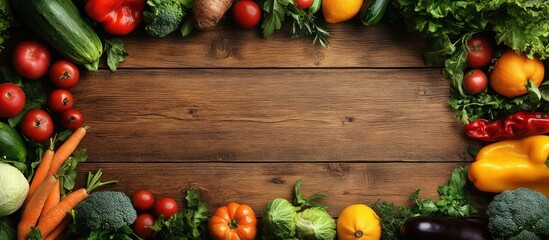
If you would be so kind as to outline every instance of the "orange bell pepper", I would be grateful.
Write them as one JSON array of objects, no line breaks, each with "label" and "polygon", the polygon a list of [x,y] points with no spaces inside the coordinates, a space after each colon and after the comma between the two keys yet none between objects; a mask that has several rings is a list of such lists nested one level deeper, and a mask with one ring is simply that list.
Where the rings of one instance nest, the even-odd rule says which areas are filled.
[{"label": "orange bell pepper", "polygon": [[509,140],[497,142],[486,146],[481,149],[477,155],[475,162],[471,164],[468,174],[469,179],[473,182],[476,188],[482,191],[498,193],[507,190],[511,190],[523,187],[539,191],[549,196],[549,169],[548,165],[549,149],[549,136],[543,135],[538,135],[518,140]]}]

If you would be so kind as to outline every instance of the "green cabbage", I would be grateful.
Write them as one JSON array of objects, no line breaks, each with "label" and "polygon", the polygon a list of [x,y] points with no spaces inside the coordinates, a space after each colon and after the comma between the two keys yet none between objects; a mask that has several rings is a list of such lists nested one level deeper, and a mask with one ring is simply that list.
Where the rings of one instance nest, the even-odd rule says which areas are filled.
[{"label": "green cabbage", "polygon": [[295,221],[297,213],[298,207],[293,206],[290,202],[285,199],[281,198],[276,198],[266,206],[263,213],[264,229],[265,233],[264,234],[266,239],[287,239],[294,237],[296,228]]},{"label": "green cabbage", "polygon": [[296,220],[296,234],[298,239],[309,240],[328,240],[335,239],[336,233],[336,224],[334,219],[327,213],[325,209],[318,207],[308,208],[301,212],[297,213]]},{"label": "green cabbage", "polygon": [[19,209],[22,205],[28,193],[29,187],[27,180],[21,172],[16,168],[12,166],[5,163],[0,163],[0,218],[11,214]]}]

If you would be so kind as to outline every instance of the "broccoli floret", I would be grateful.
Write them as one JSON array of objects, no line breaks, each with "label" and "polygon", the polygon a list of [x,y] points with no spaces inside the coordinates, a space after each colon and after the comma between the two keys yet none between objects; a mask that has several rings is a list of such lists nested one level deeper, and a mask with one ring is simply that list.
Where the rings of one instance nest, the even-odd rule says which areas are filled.
[{"label": "broccoli floret", "polygon": [[102,191],[90,194],[90,196],[75,207],[75,221],[79,226],[91,231],[102,230],[117,230],[125,226],[131,225],[135,220],[137,216],[136,211],[133,207],[130,198],[121,192],[111,191]]},{"label": "broccoli floret", "polygon": [[182,24],[183,18],[186,14],[186,10],[189,4],[189,0],[148,0],[146,4],[150,7],[150,11],[144,11],[144,17],[146,24],[145,29],[148,34],[155,37],[163,37],[177,30],[180,26]]},{"label": "broccoli floret", "polygon": [[488,220],[488,227],[495,240],[503,239],[510,240],[534,240],[549,239],[549,199],[542,193],[526,188],[520,188],[515,190],[507,190],[496,196],[488,206],[486,213]]}]

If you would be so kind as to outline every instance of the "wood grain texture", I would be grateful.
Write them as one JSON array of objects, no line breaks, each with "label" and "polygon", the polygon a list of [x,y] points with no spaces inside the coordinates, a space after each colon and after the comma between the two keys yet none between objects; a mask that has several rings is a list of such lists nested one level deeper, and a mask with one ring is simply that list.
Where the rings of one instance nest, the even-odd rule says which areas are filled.
[{"label": "wood grain texture", "polygon": [[83,145],[94,155],[90,158],[95,162],[164,162],[213,160],[218,161],[324,161],[341,160],[364,161],[464,161],[467,157],[466,149],[468,144],[457,121],[452,116],[453,112],[448,106],[448,82],[440,77],[439,69],[254,69],[242,70],[238,69],[138,70],[133,69],[115,72],[101,71],[86,76],[73,91],[76,108],[81,109],[91,130]]},{"label": "wood grain texture", "polygon": [[[400,205],[408,205],[409,196],[417,189],[421,189],[421,197],[437,198],[437,186],[446,184],[453,168],[467,163],[347,163],[292,163],[153,163],[139,164],[117,163],[84,163],[79,166],[77,184],[82,184],[88,171],[95,172],[98,168],[104,172],[102,180],[118,179],[118,184],[100,189],[123,191],[129,195],[137,189],[150,189],[157,196],[174,196],[181,204],[185,191],[191,187],[198,189],[202,198],[212,210],[231,201],[249,204],[260,217],[264,207],[278,196],[292,201],[293,188],[298,179],[303,179],[302,193],[308,196],[315,193],[324,193],[329,196],[319,202],[327,206],[330,214],[336,218],[345,206],[361,202],[372,203],[378,200],[393,202]],[[90,157],[94,157],[94,153],[90,152]]]}]

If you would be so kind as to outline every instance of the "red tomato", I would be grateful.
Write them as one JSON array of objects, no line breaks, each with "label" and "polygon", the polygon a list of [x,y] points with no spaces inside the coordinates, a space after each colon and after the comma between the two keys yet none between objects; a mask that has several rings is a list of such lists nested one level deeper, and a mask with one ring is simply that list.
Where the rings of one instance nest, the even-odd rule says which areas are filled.
[{"label": "red tomato", "polygon": [[308,8],[312,5],[313,1],[314,0],[295,0],[296,5],[298,8],[303,10]]},{"label": "red tomato", "polygon": [[256,26],[259,22],[261,18],[261,11],[258,5],[255,1],[237,1],[234,5],[232,11],[234,20],[239,27],[246,28],[251,28]]},{"label": "red tomato", "polygon": [[70,109],[62,113],[61,118],[61,123],[65,129],[73,130],[73,131],[77,129],[82,125],[83,121],[83,116],[80,111],[79,111],[75,109]]},{"label": "red tomato", "polygon": [[20,87],[13,83],[8,82],[0,84],[0,118],[9,118],[14,117],[20,113],[23,109],[25,104],[26,98],[25,94]]},{"label": "red tomato", "polygon": [[493,49],[492,45],[489,40],[485,37],[480,35],[474,35],[467,43],[467,63],[470,68],[482,68],[490,63],[493,56]]},{"label": "red tomato", "polygon": [[155,220],[154,216],[148,213],[144,213],[138,215],[134,223],[133,224],[133,229],[135,234],[142,238],[148,238],[152,236],[155,232],[155,231],[149,228],[147,228],[147,226],[151,226],[155,224]]},{"label": "red tomato", "polygon": [[178,205],[176,201],[173,197],[163,197],[159,199],[158,200],[154,206],[154,212],[157,217],[160,217],[160,215],[164,215],[164,219],[167,220],[175,213],[178,211]]},{"label": "red tomato", "polygon": [[22,76],[28,79],[37,79],[42,77],[46,75],[51,61],[51,55],[49,50],[47,46],[40,42],[29,40],[18,43],[15,47],[13,55],[13,66],[18,73]]},{"label": "red tomato", "polygon": [[132,195],[132,202],[134,207],[139,210],[147,210],[153,207],[154,203],[154,196],[151,191],[146,190],[142,189],[135,191]]},{"label": "red tomato", "polygon": [[48,140],[52,135],[54,131],[54,125],[51,116],[45,111],[41,109],[34,109],[27,112],[23,117],[21,124],[21,129],[23,134],[32,140],[36,142],[42,142]]},{"label": "red tomato", "polygon": [[48,101],[48,105],[50,109],[54,112],[58,113],[62,113],[72,108],[73,106],[74,100],[72,94],[68,91],[64,89],[58,89],[53,91],[49,94]]},{"label": "red tomato", "polygon": [[470,94],[477,94],[481,92],[486,88],[488,83],[488,79],[486,75],[482,70],[478,69],[473,69],[465,73],[463,83],[463,87],[466,92]]},{"label": "red tomato", "polygon": [[49,77],[52,82],[59,88],[68,89],[73,87],[77,84],[79,80],[80,74],[78,67],[73,63],[67,60],[59,60],[54,62],[51,67],[49,71]]}]

